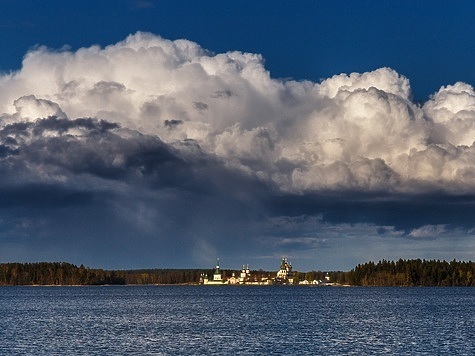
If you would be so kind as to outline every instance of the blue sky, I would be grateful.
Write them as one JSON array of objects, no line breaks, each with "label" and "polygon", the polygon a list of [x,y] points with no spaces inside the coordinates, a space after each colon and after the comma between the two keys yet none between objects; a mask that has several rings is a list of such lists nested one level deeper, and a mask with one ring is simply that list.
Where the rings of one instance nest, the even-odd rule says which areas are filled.
[{"label": "blue sky", "polygon": [[347,270],[369,260],[408,258],[473,260],[475,244],[474,204],[475,172],[475,92],[473,1],[436,3],[431,2],[247,1],[232,4],[216,1],[82,1],[77,4],[61,1],[19,1],[2,1],[0,16],[0,176],[0,261],[63,261],[103,268],[165,268],[212,267],[217,256],[225,269],[250,264],[251,268],[275,269],[285,254],[298,270]]},{"label": "blue sky", "polygon": [[475,45],[473,41],[475,25],[470,16],[475,7],[472,1],[446,2],[418,1],[414,2],[336,1],[304,1],[291,3],[287,1],[244,1],[235,5],[213,0],[204,2],[184,1],[129,1],[85,0],[76,4],[51,0],[41,4],[30,0],[8,0],[3,2],[0,17],[0,43],[8,49],[0,60],[0,70],[20,69],[22,59],[28,49],[38,44],[57,49],[67,45],[74,49],[97,44],[104,46],[114,43],[137,31],[148,31],[171,40],[183,38],[191,40],[216,53],[236,50],[262,54],[273,77],[289,77],[317,81],[340,73],[363,72],[389,66],[410,79],[416,100],[424,101],[442,86],[462,81],[472,84],[475,80],[475,75],[472,64],[475,58]]}]

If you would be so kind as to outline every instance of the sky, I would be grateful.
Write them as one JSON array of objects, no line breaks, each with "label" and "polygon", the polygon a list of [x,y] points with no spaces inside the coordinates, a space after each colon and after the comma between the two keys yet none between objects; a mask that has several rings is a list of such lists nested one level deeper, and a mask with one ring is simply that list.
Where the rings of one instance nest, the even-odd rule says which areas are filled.
[{"label": "sky", "polygon": [[276,270],[285,255],[297,270],[347,270],[367,261],[408,259],[475,260],[475,65],[475,24],[471,18],[475,5],[472,1],[437,3],[429,2],[259,1],[226,2],[101,0],[77,2],[5,0],[0,16],[0,262],[62,261],[105,269],[172,268],[212,268],[218,256],[223,269],[237,269],[248,263],[251,269]]}]

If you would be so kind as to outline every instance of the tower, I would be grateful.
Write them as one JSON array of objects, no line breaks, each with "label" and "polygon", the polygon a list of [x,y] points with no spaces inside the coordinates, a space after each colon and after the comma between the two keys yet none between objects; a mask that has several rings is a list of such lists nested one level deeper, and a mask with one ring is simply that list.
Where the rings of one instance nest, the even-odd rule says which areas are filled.
[{"label": "tower", "polygon": [[283,257],[281,262],[280,269],[277,273],[277,275],[276,279],[279,283],[286,284],[293,284],[293,276],[292,267],[291,265],[285,257]]},{"label": "tower", "polygon": [[217,258],[217,263],[215,269],[215,271],[213,277],[213,281],[217,281],[220,282],[222,281],[222,277],[219,264],[219,258]]}]

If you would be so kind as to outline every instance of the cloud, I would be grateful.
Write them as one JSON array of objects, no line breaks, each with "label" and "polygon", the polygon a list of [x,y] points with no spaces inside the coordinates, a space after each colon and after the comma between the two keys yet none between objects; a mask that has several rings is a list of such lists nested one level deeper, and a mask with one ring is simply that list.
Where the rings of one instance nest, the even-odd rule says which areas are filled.
[{"label": "cloud", "polygon": [[411,231],[408,236],[414,238],[436,238],[440,235],[447,231],[445,225],[438,224],[440,225],[426,225]]},{"label": "cloud", "polygon": [[475,130],[475,93],[473,87],[464,83],[459,82],[455,84],[443,87],[427,102],[423,106],[425,113],[431,118],[434,123],[433,134],[433,140],[437,143],[449,143],[455,146],[473,146]]},{"label": "cloud", "polygon": [[[469,236],[475,184],[475,89],[462,82],[443,87],[422,105],[412,101],[409,79],[387,67],[364,73],[340,74],[318,82],[272,79],[261,55],[236,51],[215,54],[188,40],[170,41],[151,34],[138,32],[115,44],[102,48],[97,46],[71,51],[39,47],[26,54],[21,70],[0,76],[0,190],[5,192],[0,208],[6,214],[5,231],[24,231],[18,235],[28,236],[39,226],[43,236],[60,236],[64,230],[57,221],[69,222],[72,237],[84,234],[79,221],[95,221],[97,229],[85,229],[90,236],[80,247],[86,251],[95,240],[103,253],[109,246],[118,257],[126,251],[154,260],[149,245],[164,257],[180,253],[178,246],[189,244],[184,256],[203,262],[201,250],[255,258],[274,257],[294,242],[295,251],[332,249],[342,236],[353,236],[352,230],[379,239],[396,240],[402,237],[421,238],[440,235],[453,228],[449,224],[464,226],[458,233]],[[247,254],[246,250],[262,251],[271,245],[272,253]],[[76,212],[77,222],[67,213]]]},{"label": "cloud", "polygon": [[472,86],[462,83],[444,87],[422,106],[412,103],[409,80],[387,67],[366,73],[340,74],[319,83],[275,80],[270,76],[260,55],[238,52],[213,54],[190,41],[183,40],[171,41],[146,33],[138,33],[117,44],[102,48],[95,46],[74,52],[64,51],[57,52],[41,47],[27,54],[19,72],[3,76],[0,83],[0,108],[5,122],[22,121],[51,116],[75,118],[92,117],[117,123],[126,128],[157,136],[170,146],[188,140],[196,142],[203,151],[288,192],[313,191],[339,189],[413,191],[425,186],[434,189],[466,191],[474,188],[473,138],[475,95]]}]

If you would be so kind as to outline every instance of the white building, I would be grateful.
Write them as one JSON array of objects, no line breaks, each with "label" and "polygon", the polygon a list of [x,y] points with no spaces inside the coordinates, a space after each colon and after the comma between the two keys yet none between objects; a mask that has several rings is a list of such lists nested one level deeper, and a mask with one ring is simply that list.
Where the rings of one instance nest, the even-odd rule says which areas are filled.
[{"label": "white building", "polygon": [[277,274],[275,281],[278,284],[293,284],[293,276],[292,267],[290,263],[285,257],[283,257],[281,263],[280,268]]},{"label": "white building", "polygon": [[217,258],[217,261],[215,269],[212,280],[209,280],[206,275],[203,280],[203,284],[210,284],[219,285],[225,283],[225,282],[222,277],[222,273],[220,269],[219,262],[219,258]]}]

